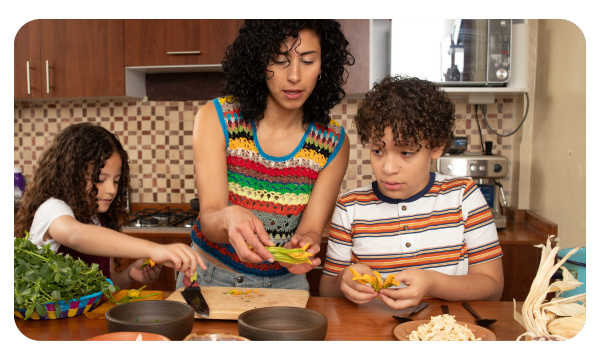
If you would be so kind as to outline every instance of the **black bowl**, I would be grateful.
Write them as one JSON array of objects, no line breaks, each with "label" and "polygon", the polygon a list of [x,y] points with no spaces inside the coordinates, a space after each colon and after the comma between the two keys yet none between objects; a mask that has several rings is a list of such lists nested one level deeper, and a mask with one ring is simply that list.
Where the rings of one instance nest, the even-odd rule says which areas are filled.
[{"label": "black bowl", "polygon": [[197,198],[195,198],[190,200],[190,204],[193,210],[198,211],[199,211],[199,199]]},{"label": "black bowl", "polygon": [[186,304],[174,301],[160,300],[149,300],[147,301],[140,301],[121,304],[109,309],[105,315],[108,332],[145,332],[163,335],[171,340],[182,340],[191,333],[194,323],[194,312],[193,308]]},{"label": "black bowl", "polygon": [[327,331],[327,317],[319,312],[310,309],[291,307],[266,307],[247,311],[239,315],[238,320],[238,329],[239,335],[251,340],[271,340],[288,341],[303,340],[316,341],[325,339]]}]

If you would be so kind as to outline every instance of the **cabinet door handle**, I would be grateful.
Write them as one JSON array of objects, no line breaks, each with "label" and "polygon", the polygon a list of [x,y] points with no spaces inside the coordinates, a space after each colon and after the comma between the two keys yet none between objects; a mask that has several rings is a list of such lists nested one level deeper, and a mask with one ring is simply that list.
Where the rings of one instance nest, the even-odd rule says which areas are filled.
[{"label": "cabinet door handle", "polygon": [[167,55],[186,55],[199,54],[202,52],[198,51],[179,51],[177,52],[167,52]]},{"label": "cabinet door handle", "polygon": [[49,93],[49,62],[50,61],[46,60],[46,76],[47,90],[48,95]]},{"label": "cabinet door handle", "polygon": [[30,93],[30,88],[31,90],[30,81],[30,70],[29,61],[26,62],[27,72],[27,86],[28,96]]}]

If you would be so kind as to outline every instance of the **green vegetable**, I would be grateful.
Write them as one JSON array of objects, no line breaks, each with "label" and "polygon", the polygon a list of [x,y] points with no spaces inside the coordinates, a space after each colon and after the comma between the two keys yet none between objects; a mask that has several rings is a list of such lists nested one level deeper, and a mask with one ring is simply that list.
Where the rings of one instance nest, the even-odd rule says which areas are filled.
[{"label": "green vegetable", "polygon": [[161,322],[161,320],[155,320],[152,322],[156,323]]},{"label": "green vegetable", "polygon": [[133,321],[135,323],[139,321],[137,317],[135,317]]},{"label": "green vegetable", "polygon": [[[28,319],[35,310],[41,317],[46,314],[45,304],[63,300],[68,301],[98,292],[110,296],[111,292],[119,291],[118,287],[109,283],[98,268],[98,263],[90,266],[79,259],[75,260],[69,255],[56,254],[51,250],[49,244],[40,249],[29,240],[29,235],[26,231],[26,236],[22,238],[14,238],[14,308],[26,308],[24,320]],[[60,317],[60,307],[55,303],[56,317]]]}]

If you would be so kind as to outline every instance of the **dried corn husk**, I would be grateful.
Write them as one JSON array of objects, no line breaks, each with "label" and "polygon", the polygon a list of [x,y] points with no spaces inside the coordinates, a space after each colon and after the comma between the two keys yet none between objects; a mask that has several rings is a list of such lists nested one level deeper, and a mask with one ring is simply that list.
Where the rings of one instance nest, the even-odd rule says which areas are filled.
[{"label": "dried corn husk", "polygon": [[552,321],[548,325],[548,330],[551,334],[555,335],[559,335],[570,339],[576,335],[580,332],[585,322],[586,316],[587,315],[583,314],[578,316],[573,316],[558,318]]},{"label": "dried corn husk", "polygon": [[[542,338],[549,338],[551,334],[557,340],[565,340],[570,338],[560,334],[552,334],[548,331],[548,323],[560,320],[555,316],[579,316],[585,313],[585,294],[576,295],[568,298],[561,298],[562,292],[574,289],[583,284],[573,278],[572,274],[563,267],[563,280],[549,284],[550,278],[564,263],[564,262],[580,248],[573,249],[556,264],[553,263],[560,247],[551,248],[551,239],[555,236],[549,236],[546,246],[542,245],[535,245],[542,248],[542,254],[540,264],[529,293],[523,304],[521,315],[516,310],[516,303],[514,299],[514,319],[525,328],[526,332],[516,339],[520,340],[524,336],[531,339]],[[548,302],[544,303],[546,296],[548,292],[556,292],[557,297]],[[563,322],[556,323],[558,328]],[[583,300],[584,305],[577,304]]]}]

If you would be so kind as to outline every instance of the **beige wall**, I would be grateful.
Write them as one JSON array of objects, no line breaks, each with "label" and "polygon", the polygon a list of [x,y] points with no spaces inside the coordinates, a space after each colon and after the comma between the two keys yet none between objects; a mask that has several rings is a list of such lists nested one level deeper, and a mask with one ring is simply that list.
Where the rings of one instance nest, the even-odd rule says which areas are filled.
[{"label": "beige wall", "polygon": [[530,186],[529,209],[558,224],[560,247],[567,248],[586,245],[586,86],[586,44],[583,33],[575,24],[565,20],[539,20],[538,27],[537,62],[535,77],[535,112],[533,116],[532,129],[531,179]]}]

